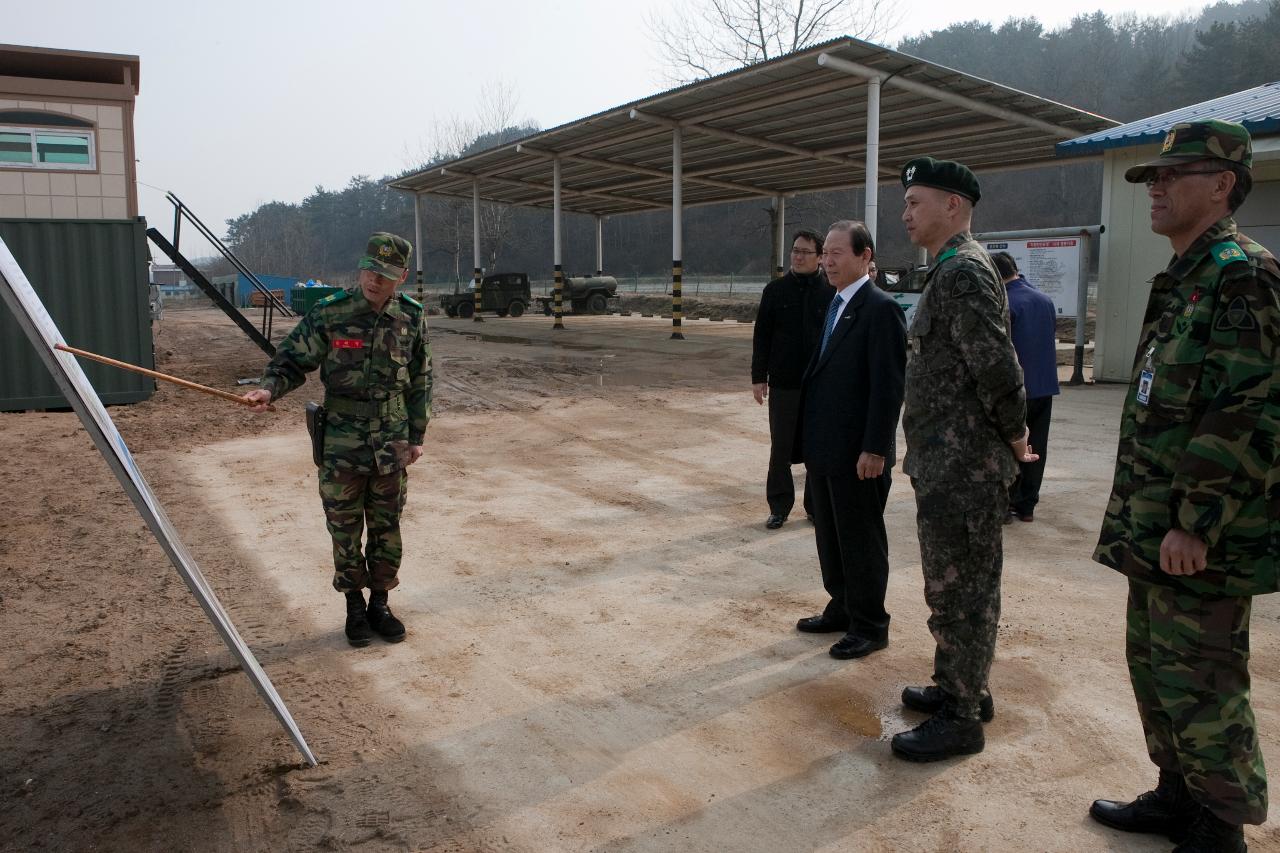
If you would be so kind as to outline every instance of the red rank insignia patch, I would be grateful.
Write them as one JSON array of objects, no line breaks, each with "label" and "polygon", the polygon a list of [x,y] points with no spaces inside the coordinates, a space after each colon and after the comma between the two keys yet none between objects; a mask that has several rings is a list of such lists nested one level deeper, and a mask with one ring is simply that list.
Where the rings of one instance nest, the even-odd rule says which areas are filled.
[{"label": "red rank insignia patch", "polygon": [[337,349],[360,349],[364,347],[364,341],[360,339],[333,339],[332,344],[332,348]]}]

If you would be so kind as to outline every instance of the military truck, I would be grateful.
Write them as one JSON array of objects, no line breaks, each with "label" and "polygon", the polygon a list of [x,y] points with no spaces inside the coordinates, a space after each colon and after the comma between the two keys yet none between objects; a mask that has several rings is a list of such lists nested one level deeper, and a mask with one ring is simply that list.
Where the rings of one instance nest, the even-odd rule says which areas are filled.
[{"label": "military truck", "polygon": [[[587,314],[604,314],[610,309],[609,301],[618,299],[616,277],[604,275],[595,276],[586,275],[584,276],[566,276],[563,282],[562,302],[564,313]],[[548,296],[537,298],[545,315],[551,315],[554,311],[554,288]]]},{"label": "military truck", "polygon": [[[529,281],[526,273],[499,273],[486,276],[481,281],[482,303],[479,310],[497,313],[500,317],[521,317],[531,301]],[[476,308],[474,282],[465,290],[441,296],[441,308],[450,317],[470,318],[474,315]]]}]

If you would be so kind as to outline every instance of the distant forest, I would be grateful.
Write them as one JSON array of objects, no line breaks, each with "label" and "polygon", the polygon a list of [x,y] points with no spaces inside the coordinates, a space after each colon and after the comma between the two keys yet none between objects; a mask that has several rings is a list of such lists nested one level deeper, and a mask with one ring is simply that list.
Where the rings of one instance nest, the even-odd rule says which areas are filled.
[{"label": "distant forest", "polygon": [[[1129,121],[1280,79],[1280,0],[1246,0],[1207,6],[1198,16],[1185,18],[1085,15],[1048,32],[1034,18],[1010,19],[999,26],[973,21],[903,39],[899,51],[1121,121]],[[383,229],[413,237],[412,198],[384,187],[388,177],[354,176],[342,190],[319,187],[299,203],[271,202],[227,222],[229,243],[255,272],[348,281],[369,232]],[[1096,163],[983,176],[984,198],[1000,201],[979,206],[974,227],[985,230],[1091,224],[1100,218],[1101,166]],[[687,209],[685,217],[685,277],[701,274],[766,278],[771,273],[768,199]],[[482,259],[488,271],[527,271],[533,279],[551,276],[551,212],[481,203]],[[670,214],[659,211],[614,217],[604,224],[605,271],[623,278],[669,273]],[[425,276],[428,282],[468,280],[471,269],[471,202],[426,198]],[[787,231],[803,225],[824,228],[833,219],[862,214],[862,192],[844,191],[800,196],[787,202]],[[566,273],[593,272],[595,263],[594,226],[590,217],[565,213],[563,254]],[[896,224],[901,196],[888,187],[880,192],[880,256],[883,265],[906,264],[915,254]],[[483,134],[427,158],[410,172],[531,134],[538,127],[514,126]]]}]

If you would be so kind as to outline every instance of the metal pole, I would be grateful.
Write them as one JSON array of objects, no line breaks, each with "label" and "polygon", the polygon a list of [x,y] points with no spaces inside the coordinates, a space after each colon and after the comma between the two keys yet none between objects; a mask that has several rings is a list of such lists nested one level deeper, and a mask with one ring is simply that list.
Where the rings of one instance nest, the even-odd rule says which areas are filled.
[{"label": "metal pole", "polygon": [[424,253],[422,223],[422,193],[414,193],[414,221],[415,247],[417,256],[416,265],[416,280],[417,298],[420,303],[425,305],[423,292],[424,280]]},{"label": "metal pole", "polygon": [[783,276],[785,268],[785,260],[788,253],[788,248],[785,243],[786,226],[785,222],[786,210],[786,198],[782,195],[777,195],[775,199],[776,211],[776,236],[778,251],[775,272],[775,278]]},{"label": "metal pole", "polygon": [[1083,372],[1086,337],[1086,327],[1088,304],[1088,277],[1091,258],[1091,233],[1085,232],[1081,237],[1080,267],[1078,277],[1077,311],[1073,373],[1067,385],[1084,385],[1085,381]]},{"label": "metal pole", "polygon": [[595,215],[596,250],[597,259],[596,272],[597,276],[603,275],[603,246],[602,231],[603,217],[600,215]]},{"label": "metal pole", "polygon": [[561,247],[561,176],[562,170],[560,157],[553,157],[553,252],[554,274],[554,320],[553,329],[563,329],[563,277]]},{"label": "metal pole", "polygon": [[481,312],[482,304],[481,248],[480,239],[480,188],[479,179],[473,179],[473,255],[474,303],[473,322],[482,322]]},{"label": "metal pole", "polygon": [[682,216],[683,209],[682,190],[683,163],[682,158],[682,130],[676,126],[673,130],[672,194],[672,245],[673,249],[672,286],[672,330],[671,339],[684,340],[681,329],[682,323]]},{"label": "metal pole", "polygon": [[880,105],[881,83],[879,78],[868,79],[866,133],[865,197],[864,210],[864,222],[869,231],[874,244],[877,235],[880,129]]}]

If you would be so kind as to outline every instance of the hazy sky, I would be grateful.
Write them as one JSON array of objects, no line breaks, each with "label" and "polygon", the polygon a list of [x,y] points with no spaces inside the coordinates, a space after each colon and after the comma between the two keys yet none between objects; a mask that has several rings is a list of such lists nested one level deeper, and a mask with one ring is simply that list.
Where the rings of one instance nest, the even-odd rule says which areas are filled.
[{"label": "hazy sky", "polygon": [[[101,0],[0,0],[0,42],[129,54],[141,57],[141,91],[135,112],[141,213],[168,234],[172,212],[162,192],[171,189],[221,234],[224,220],[272,200],[297,202],[318,185],[337,189],[355,174],[381,177],[417,162],[413,155],[428,148],[435,127],[453,117],[471,119],[481,86],[504,80],[520,98],[517,114],[547,128],[668,88],[645,27],[646,15],[673,8],[669,0],[435,0],[352,3],[329,0],[225,0],[216,4],[124,0],[108,3]],[[1062,0],[1041,6],[1010,0],[964,4],[939,0],[899,0],[900,25],[883,42],[973,19],[999,22],[1016,15],[1034,15],[1050,29],[1083,12],[1162,14],[1185,6],[1160,0]]]}]

